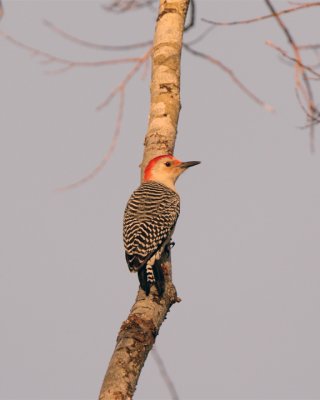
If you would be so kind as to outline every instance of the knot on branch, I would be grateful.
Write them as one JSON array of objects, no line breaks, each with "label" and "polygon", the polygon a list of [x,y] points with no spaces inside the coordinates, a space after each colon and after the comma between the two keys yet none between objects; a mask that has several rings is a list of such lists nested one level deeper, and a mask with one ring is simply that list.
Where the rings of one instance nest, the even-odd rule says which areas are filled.
[{"label": "knot on branch", "polygon": [[147,320],[141,317],[136,314],[130,314],[128,319],[124,321],[121,327],[118,335],[117,342],[125,338],[134,340],[144,344],[146,346],[152,346],[158,333],[158,331],[155,326],[152,320]]},{"label": "knot on branch", "polygon": [[159,14],[157,18],[157,22],[165,15],[171,13],[178,13],[178,10],[175,8],[167,8],[165,9]]},{"label": "knot on branch", "polygon": [[168,311],[169,312],[172,305],[173,305],[176,303],[182,302],[181,301],[181,297],[180,299],[177,295],[177,291],[172,281],[171,281],[167,283],[167,296],[169,304]]},{"label": "knot on branch", "polygon": [[160,83],[159,87],[160,91],[160,93],[171,93],[173,91],[177,92],[178,90],[178,88],[176,84],[172,83]]}]

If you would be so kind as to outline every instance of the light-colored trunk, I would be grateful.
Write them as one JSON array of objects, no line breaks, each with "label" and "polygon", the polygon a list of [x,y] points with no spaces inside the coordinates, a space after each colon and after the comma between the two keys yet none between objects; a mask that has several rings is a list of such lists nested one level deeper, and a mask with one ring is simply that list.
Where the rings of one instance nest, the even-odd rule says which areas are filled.
[{"label": "light-colored trunk", "polygon": [[151,159],[159,155],[169,154],[173,154],[177,132],[178,119],[181,106],[180,99],[180,73],[181,55],[183,32],[186,14],[189,3],[189,0],[181,0],[177,1],[171,0],[161,0],[154,38],[152,61],[151,96],[151,101],[147,133],[145,137],[143,160],[141,166],[141,170],[142,176],[145,167]]},{"label": "light-colored trunk", "polygon": [[[150,160],[158,155],[173,154],[177,131],[177,127],[180,108],[180,64],[183,32],[189,0],[160,0],[159,12],[156,25],[152,58],[151,100],[148,129],[145,139],[143,160],[141,166],[142,176],[145,167]],[[149,297],[140,288],[135,302],[127,319],[123,323],[117,338],[117,343],[105,376],[100,393],[99,400],[127,400],[132,398],[144,363],[159,331],[160,327],[172,305],[179,300],[172,280],[170,257],[163,261],[162,267],[164,271],[166,286],[163,296],[160,300],[153,285]]]}]

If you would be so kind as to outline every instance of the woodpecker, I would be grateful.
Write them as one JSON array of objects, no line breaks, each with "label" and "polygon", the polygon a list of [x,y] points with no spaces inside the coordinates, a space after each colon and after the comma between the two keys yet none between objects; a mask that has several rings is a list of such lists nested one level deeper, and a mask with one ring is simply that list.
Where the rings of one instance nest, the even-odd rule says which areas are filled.
[{"label": "woodpecker", "polygon": [[130,197],[124,212],[123,235],[126,261],[131,272],[137,272],[141,287],[148,296],[152,283],[156,286],[159,296],[163,295],[164,289],[164,276],[161,264],[161,258],[164,252],[170,244],[171,239],[180,211],[180,197],[176,191],[175,184],[178,177],[188,168],[196,165],[200,163],[199,161],[182,162],[171,155],[162,155],[152,159],[145,168],[143,182],[133,193]]}]

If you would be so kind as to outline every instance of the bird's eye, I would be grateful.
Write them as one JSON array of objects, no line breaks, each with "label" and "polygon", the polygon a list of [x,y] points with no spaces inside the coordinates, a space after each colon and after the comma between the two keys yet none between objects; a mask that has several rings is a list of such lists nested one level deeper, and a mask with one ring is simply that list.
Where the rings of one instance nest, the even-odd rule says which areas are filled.
[{"label": "bird's eye", "polygon": [[172,166],[171,165],[171,162],[168,161],[164,164],[168,167]]}]

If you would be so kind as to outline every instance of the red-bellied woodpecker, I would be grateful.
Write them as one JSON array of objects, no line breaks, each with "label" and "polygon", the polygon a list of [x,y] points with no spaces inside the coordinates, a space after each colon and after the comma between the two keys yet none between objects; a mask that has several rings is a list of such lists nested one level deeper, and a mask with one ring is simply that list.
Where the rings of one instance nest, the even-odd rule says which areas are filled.
[{"label": "red-bellied woodpecker", "polygon": [[199,161],[182,162],[170,155],[159,156],[151,160],[145,169],[143,182],[138,189],[133,192],[127,204],[124,215],[123,234],[126,260],[130,271],[137,271],[141,287],[148,296],[152,283],[156,286],[159,295],[161,296],[164,290],[164,277],[161,265],[161,257],[166,248],[169,244],[180,212],[180,199],[175,188],[175,183],[177,179],[187,168],[199,164]]}]

